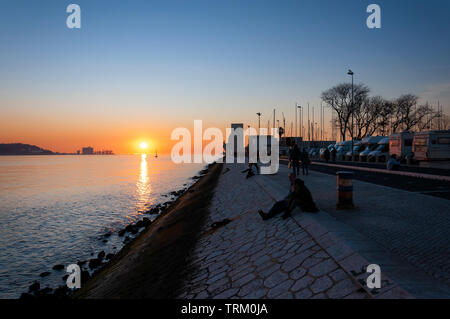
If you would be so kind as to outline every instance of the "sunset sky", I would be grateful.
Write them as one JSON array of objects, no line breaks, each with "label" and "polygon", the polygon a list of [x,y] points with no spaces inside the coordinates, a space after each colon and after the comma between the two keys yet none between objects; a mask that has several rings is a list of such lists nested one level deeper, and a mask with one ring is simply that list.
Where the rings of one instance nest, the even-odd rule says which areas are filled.
[{"label": "sunset sky", "polygon": [[[257,127],[257,112],[262,112],[262,122],[265,126],[275,106],[280,117],[283,111],[289,125],[293,121],[295,104],[316,106],[317,118],[321,92],[343,81],[348,81],[347,68],[355,71],[355,81],[369,85],[373,94],[393,98],[405,93],[413,93],[435,105],[439,99],[448,115],[450,108],[450,0],[343,1],[326,0],[291,1],[231,0],[179,1],[43,0],[37,1],[1,0],[0,8],[0,143],[20,142],[32,144],[60,152],[72,152],[89,145],[99,149],[111,149],[118,153],[135,153],[141,140],[148,141],[150,149],[157,148],[159,153],[169,152],[171,147],[170,134],[175,127],[192,128],[194,119],[204,120],[204,126],[224,128],[234,121]],[[382,7],[382,29],[371,30],[366,27],[366,6],[375,2]],[[82,8],[82,29],[74,30],[66,28],[66,6],[75,2]]]}]

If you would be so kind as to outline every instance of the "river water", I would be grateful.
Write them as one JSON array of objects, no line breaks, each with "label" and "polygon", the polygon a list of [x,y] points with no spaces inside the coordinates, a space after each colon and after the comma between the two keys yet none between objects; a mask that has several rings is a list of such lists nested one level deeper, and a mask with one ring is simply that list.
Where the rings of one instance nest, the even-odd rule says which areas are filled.
[{"label": "river water", "polygon": [[[62,278],[66,270],[56,271],[51,268],[56,264],[66,265],[91,258],[102,250],[108,253],[118,252],[123,245],[123,238],[116,233],[126,225],[145,217],[153,217],[143,213],[150,207],[168,200],[167,193],[189,186],[194,182],[191,178],[204,167],[200,164],[188,164],[176,165],[167,157],[156,157],[143,155],[120,155],[116,156],[0,156],[0,298],[18,298],[36,279],[40,282],[41,288],[48,287],[54,288],[65,283]],[[109,232],[113,233],[105,243],[103,235]],[[52,273],[44,278],[38,277],[43,271]]]}]

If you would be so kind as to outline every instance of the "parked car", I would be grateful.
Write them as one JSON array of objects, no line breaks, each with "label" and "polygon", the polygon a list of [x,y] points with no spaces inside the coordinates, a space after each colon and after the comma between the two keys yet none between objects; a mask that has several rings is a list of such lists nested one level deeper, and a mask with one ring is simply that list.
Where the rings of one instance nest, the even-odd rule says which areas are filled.
[{"label": "parked car", "polygon": [[372,162],[385,162],[388,160],[389,156],[389,142],[390,142],[389,138],[384,138],[378,142],[378,146],[374,151],[370,152],[368,156],[367,161]]},{"label": "parked car", "polygon": [[328,147],[328,148],[330,152],[334,149],[336,149],[336,145],[338,144],[330,144]]},{"label": "parked car", "polygon": [[380,136],[376,136],[374,137],[370,137],[364,138],[362,142],[366,145],[366,146],[364,150],[360,152],[359,157],[359,161],[363,162],[367,161],[368,155],[378,147],[378,142],[379,142],[385,137]]},{"label": "parked car", "polygon": [[389,152],[390,156],[395,154],[397,158],[401,161],[403,161],[408,158],[412,158],[413,154],[413,145],[414,133],[408,131],[404,131],[404,132],[393,134],[389,137],[390,139]]},{"label": "parked car", "polygon": [[318,158],[319,154],[319,149],[317,148],[311,148],[308,153],[310,158],[310,159],[314,159]]},{"label": "parked car", "polygon": [[350,141],[346,141],[338,143],[338,148],[335,150],[337,151],[336,155],[336,159],[341,161],[345,160],[345,157],[348,151],[352,150],[351,149],[352,142]]},{"label": "parked car", "polygon": [[446,160],[450,160],[450,130],[443,130],[439,131],[435,130],[425,132],[415,133],[413,142],[413,146],[414,160],[421,161]]},{"label": "parked car", "polygon": [[[355,161],[358,161],[359,159],[359,154],[365,147],[365,145],[361,142],[363,141],[354,141],[353,156]],[[350,151],[346,153],[345,159],[349,161],[352,161],[352,154],[351,149]]]}]

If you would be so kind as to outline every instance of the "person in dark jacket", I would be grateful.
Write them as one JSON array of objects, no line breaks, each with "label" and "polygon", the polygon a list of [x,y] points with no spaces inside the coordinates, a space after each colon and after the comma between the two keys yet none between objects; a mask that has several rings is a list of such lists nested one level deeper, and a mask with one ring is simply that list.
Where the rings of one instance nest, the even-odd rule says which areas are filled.
[{"label": "person in dark jacket", "polygon": [[325,148],[324,154],[324,158],[327,164],[329,162],[330,158],[330,152],[328,148]]},{"label": "person in dark jacket", "polygon": [[284,211],[282,218],[285,219],[291,216],[291,212],[298,206],[303,212],[307,212],[314,213],[319,211],[313,200],[311,193],[304,183],[301,179],[296,179],[291,187],[291,191],[287,198],[282,201],[275,203],[271,210],[267,214],[260,210],[258,212],[263,219],[266,220],[271,218]]},{"label": "person in dark jacket", "polygon": [[304,176],[307,175],[309,175],[308,167],[310,163],[309,155],[308,155],[307,151],[303,149],[302,153],[301,153],[302,171]]},{"label": "person in dark jacket", "polygon": [[314,213],[318,212],[319,210],[313,200],[311,192],[309,190],[301,179],[296,179],[294,183],[294,190],[291,194],[288,206],[283,216],[283,220],[291,216],[291,212],[298,206],[303,212]]},{"label": "person in dark jacket", "polygon": [[265,213],[261,210],[258,211],[259,215],[265,220],[269,219],[283,212],[285,212],[289,205],[290,197],[293,191],[294,191],[295,175],[291,172],[288,177],[289,177],[290,185],[290,189],[288,195],[283,199],[275,203],[269,211],[268,213]]},{"label": "person in dark jacket", "polygon": [[300,157],[301,155],[297,144],[294,144],[294,145],[291,150],[289,156],[289,160],[292,167],[294,176],[300,175],[299,174],[300,169],[299,165]]},{"label": "person in dark jacket", "polygon": [[332,146],[331,155],[331,159],[334,164],[336,162],[336,158],[337,152],[335,148],[333,147]]}]

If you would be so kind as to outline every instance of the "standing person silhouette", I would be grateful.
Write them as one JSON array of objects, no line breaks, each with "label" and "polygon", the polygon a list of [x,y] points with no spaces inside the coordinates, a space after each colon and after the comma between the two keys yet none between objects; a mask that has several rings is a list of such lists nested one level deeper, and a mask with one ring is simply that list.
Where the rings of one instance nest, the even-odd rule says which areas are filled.
[{"label": "standing person silhouette", "polygon": [[294,177],[295,177],[300,174],[299,173],[300,169],[299,165],[300,157],[301,155],[297,144],[294,144],[294,145],[290,152],[289,156],[289,160],[291,164],[293,171]]},{"label": "standing person silhouette", "polygon": [[306,150],[303,149],[302,153],[301,153],[302,171],[304,176],[307,175],[305,176],[309,175],[309,172],[308,167],[310,163],[310,159],[308,154]]}]

